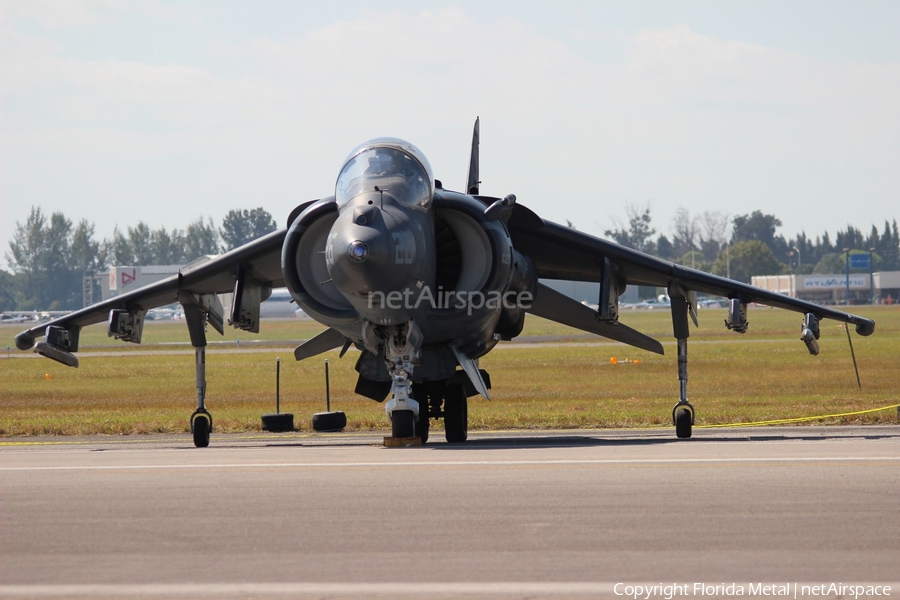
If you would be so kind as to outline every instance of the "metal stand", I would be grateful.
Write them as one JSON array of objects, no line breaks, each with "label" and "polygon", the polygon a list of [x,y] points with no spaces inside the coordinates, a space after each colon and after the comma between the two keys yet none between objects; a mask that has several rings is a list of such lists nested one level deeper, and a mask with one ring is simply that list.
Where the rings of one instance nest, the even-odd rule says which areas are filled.
[{"label": "metal stand", "polygon": [[347,421],[345,413],[338,411],[332,412],[330,405],[329,361],[325,358],[326,405],[327,411],[323,413],[315,413],[312,418],[312,426],[315,431],[328,432],[341,431],[346,427]]},{"label": "metal stand", "polygon": [[280,357],[276,357],[276,413],[269,413],[261,415],[261,427],[264,431],[277,432],[285,432],[294,430],[294,422],[292,413],[280,413],[280,376],[281,364]]}]

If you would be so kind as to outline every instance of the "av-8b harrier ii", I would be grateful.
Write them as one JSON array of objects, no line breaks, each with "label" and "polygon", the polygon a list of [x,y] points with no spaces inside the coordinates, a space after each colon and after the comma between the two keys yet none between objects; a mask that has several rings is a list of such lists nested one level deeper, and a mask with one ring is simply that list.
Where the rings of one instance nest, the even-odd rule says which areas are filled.
[{"label": "av-8b harrier ii", "polygon": [[[856,325],[857,334],[871,335],[876,324],[871,320],[681,266],[545,220],[515,200],[515,196],[491,197],[479,194],[479,123],[476,119],[465,192],[450,191],[434,178],[430,164],[416,146],[395,138],[381,138],[366,142],[351,152],[338,175],[334,195],[300,205],[292,211],[286,227],[178,275],[94,305],[24,331],[15,338],[19,350],[33,350],[69,366],[76,366],[80,329],[107,320],[109,336],[139,344],[147,310],[180,301],[196,356],[197,408],[190,419],[194,442],[199,447],[208,446],[213,420],[206,407],[205,356],[207,323],[222,334],[227,319],[217,294],[233,292],[233,304],[226,323],[243,331],[258,332],[260,305],[275,287],[287,286],[298,306],[328,329],[295,349],[297,361],[337,348],[359,348],[357,394],[385,403],[394,438],[428,437],[429,419],[443,418],[447,442],[467,440],[467,399],[477,394],[489,396],[490,378],[477,362],[502,340],[514,339],[522,330],[526,312],[662,355],[662,344],[619,321],[618,300],[628,284],[667,287],[678,356],[679,399],[671,414],[677,437],[690,438],[696,412],[687,397],[687,348],[690,318],[696,324],[697,292],[729,298],[726,328],[742,334],[748,327],[746,308],[751,301],[802,313],[801,339],[812,354],[818,354],[819,320],[827,318]],[[594,310],[541,284],[538,278],[599,282],[598,308]]]}]

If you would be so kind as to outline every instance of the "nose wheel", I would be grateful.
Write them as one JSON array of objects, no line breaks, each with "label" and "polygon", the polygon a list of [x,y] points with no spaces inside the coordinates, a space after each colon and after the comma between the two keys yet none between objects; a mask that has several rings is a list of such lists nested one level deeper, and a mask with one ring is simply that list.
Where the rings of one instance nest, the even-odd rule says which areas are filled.
[{"label": "nose wheel", "polygon": [[409,410],[394,410],[390,416],[392,427],[392,438],[412,438],[415,434],[415,417],[413,411]]}]

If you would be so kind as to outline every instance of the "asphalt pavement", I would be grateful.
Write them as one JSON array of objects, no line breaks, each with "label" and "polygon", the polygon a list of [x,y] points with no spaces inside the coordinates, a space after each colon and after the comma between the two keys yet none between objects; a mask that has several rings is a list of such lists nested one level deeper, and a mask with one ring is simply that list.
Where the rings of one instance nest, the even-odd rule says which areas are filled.
[{"label": "asphalt pavement", "polygon": [[16,438],[0,440],[0,598],[582,598],[635,596],[638,586],[660,586],[653,598],[666,598],[665,586],[686,585],[683,597],[729,597],[727,586],[783,586],[800,597],[804,585],[893,585],[891,595],[900,595],[900,427],[783,427],[758,429],[695,430],[693,440],[676,440],[671,429],[472,433],[466,445],[450,445],[438,440],[423,447],[385,448],[378,434],[299,434],[214,435],[209,449],[195,449],[188,436],[65,438]]}]

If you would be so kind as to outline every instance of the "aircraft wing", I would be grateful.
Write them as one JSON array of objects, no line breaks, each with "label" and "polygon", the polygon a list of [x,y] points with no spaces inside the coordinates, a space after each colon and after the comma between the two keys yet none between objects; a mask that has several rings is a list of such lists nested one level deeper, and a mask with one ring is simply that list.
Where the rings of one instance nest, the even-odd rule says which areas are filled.
[{"label": "aircraft wing", "polygon": [[870,335],[874,330],[874,321],[838,310],[789,297],[785,295],[675,264],[591,235],[543,219],[526,207],[516,204],[507,224],[515,248],[534,262],[539,278],[602,282],[603,267],[606,262],[612,266],[616,278],[628,284],[666,287],[679,286],[684,290],[737,299],[745,303],[753,302],[803,313],[812,313],[818,319],[827,318],[854,324],[859,335]]},{"label": "aircraft wing", "polygon": [[[22,350],[31,349],[50,326],[65,329],[68,340],[59,347],[68,352],[77,352],[79,331],[82,327],[108,320],[114,309],[137,312],[181,301],[195,302],[208,312],[213,308],[210,304],[214,294],[246,291],[247,305],[255,294],[257,317],[259,297],[267,295],[271,288],[284,286],[281,264],[281,252],[286,229],[281,229],[235,249],[212,260],[181,272],[179,274],[76,311],[24,331],[16,336],[16,346]],[[209,314],[210,323],[221,332],[221,315]],[[244,328],[253,332],[251,323]],[[139,341],[139,331],[136,338],[127,341]],[[61,359],[48,354],[49,358]],[[234,304],[239,304],[237,296]]]}]

